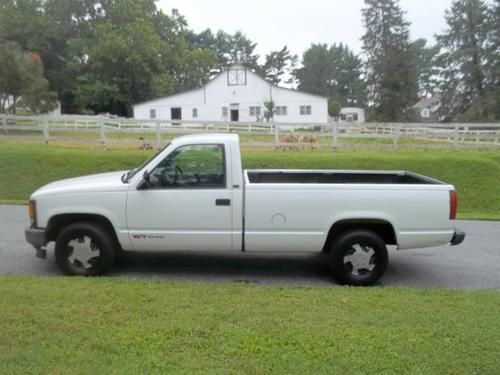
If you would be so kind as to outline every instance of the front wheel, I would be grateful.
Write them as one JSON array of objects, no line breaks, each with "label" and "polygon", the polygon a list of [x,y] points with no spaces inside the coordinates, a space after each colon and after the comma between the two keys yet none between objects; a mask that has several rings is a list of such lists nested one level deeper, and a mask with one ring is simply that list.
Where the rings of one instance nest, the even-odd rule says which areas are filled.
[{"label": "front wheel", "polygon": [[330,264],[335,277],[342,283],[357,286],[364,286],[373,285],[384,273],[388,264],[388,254],[385,242],[374,231],[364,230],[354,230],[343,234],[337,238],[332,242],[329,254]]},{"label": "front wheel", "polygon": [[104,229],[97,225],[92,223],[81,222],[72,224],[63,229],[59,234],[56,240],[55,251],[56,262],[64,273],[68,275],[93,276],[100,275],[106,272],[114,264],[116,253],[116,247],[112,238]]}]

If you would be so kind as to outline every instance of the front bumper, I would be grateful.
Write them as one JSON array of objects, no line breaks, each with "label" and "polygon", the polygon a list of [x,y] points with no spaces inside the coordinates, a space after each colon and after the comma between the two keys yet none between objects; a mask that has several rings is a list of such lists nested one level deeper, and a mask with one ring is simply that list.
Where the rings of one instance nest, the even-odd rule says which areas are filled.
[{"label": "front bumper", "polygon": [[25,229],[25,238],[27,242],[37,249],[41,248],[47,244],[47,235],[45,229],[42,229],[30,227],[30,228]]},{"label": "front bumper", "polygon": [[456,228],[455,229],[454,234],[451,240],[451,245],[453,246],[461,244],[464,241],[465,237],[465,232],[462,231]]}]

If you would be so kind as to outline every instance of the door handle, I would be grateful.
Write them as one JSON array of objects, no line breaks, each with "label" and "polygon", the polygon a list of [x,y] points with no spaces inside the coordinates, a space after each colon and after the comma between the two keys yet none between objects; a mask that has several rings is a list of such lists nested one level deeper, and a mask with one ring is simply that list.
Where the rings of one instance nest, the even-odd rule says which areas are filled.
[{"label": "door handle", "polygon": [[217,207],[218,206],[230,206],[231,202],[230,199],[216,199],[215,203]]}]

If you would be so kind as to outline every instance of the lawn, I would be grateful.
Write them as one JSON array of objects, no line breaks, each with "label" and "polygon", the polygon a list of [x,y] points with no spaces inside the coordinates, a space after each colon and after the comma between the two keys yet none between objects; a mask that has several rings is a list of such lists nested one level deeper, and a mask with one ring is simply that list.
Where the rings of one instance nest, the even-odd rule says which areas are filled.
[{"label": "lawn", "polygon": [[[500,220],[500,151],[490,151],[464,150],[457,152],[446,150],[357,150],[300,152],[259,150],[245,150],[243,154],[245,168],[305,168],[396,169],[409,170],[431,176],[455,185],[459,194],[459,218],[494,219]],[[54,180],[86,174],[117,170],[130,169],[138,165],[150,155],[152,151],[141,151],[135,148],[115,146],[112,150],[103,151],[99,146],[94,148],[90,145],[66,145],[52,144],[47,146],[39,143],[2,141],[0,148],[0,203],[24,203],[36,188]]]},{"label": "lawn", "polygon": [[346,373],[497,374],[500,368],[500,293],[493,291],[462,292],[458,291],[377,288],[248,286],[240,284],[196,283],[182,283],[155,281],[138,281],[122,279],[45,278],[0,276],[0,373],[11,374],[44,373],[288,373],[293,374],[318,373]]}]

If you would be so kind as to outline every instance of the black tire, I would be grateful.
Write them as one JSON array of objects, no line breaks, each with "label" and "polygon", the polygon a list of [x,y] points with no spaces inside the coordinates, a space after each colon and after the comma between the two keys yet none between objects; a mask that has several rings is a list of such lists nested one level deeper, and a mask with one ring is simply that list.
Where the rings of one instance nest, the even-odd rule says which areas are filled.
[{"label": "black tire", "polygon": [[373,285],[384,274],[388,264],[388,254],[386,245],[382,238],[374,232],[369,230],[354,230],[342,234],[331,243],[329,255],[330,266],[333,272],[335,278],[339,280],[342,284],[357,286],[366,286]]},{"label": "black tire", "polygon": [[[111,235],[98,225],[86,222],[80,222],[69,225],[61,231],[57,237],[55,247],[55,255],[56,261],[61,270],[67,275],[92,276],[101,275],[110,269],[114,263],[116,256],[116,245]],[[78,257],[74,254],[75,248],[80,245],[84,252]],[[88,247],[88,251],[84,250]]]}]

